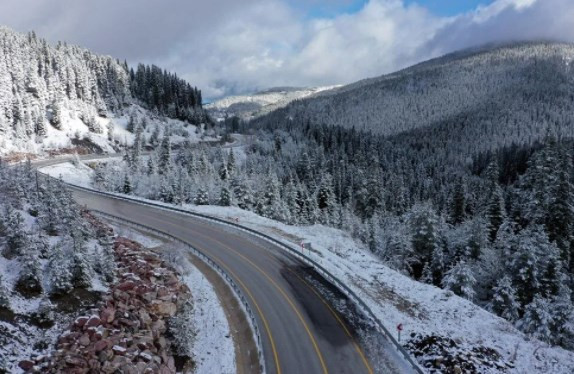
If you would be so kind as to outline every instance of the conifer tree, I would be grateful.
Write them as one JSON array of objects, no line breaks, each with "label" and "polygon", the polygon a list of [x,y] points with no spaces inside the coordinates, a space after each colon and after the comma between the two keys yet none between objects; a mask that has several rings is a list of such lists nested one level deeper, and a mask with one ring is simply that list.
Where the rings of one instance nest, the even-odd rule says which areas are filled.
[{"label": "conifer tree", "polygon": [[203,188],[199,188],[196,196],[194,200],[194,203],[197,205],[209,205],[209,195],[207,190]]},{"label": "conifer tree", "polygon": [[42,327],[46,328],[47,327],[51,327],[54,323],[55,318],[54,313],[54,306],[48,297],[44,296],[41,301],[37,310],[35,314],[36,318],[36,322]]},{"label": "conifer tree", "polygon": [[122,193],[127,194],[131,194],[133,190],[130,178],[127,172],[124,177],[124,180],[122,188]]},{"label": "conifer tree", "polygon": [[455,225],[463,222],[465,218],[466,211],[465,194],[465,190],[464,185],[462,179],[458,179],[454,187],[454,190],[451,202],[450,213],[450,222]]},{"label": "conifer tree", "polygon": [[223,186],[221,189],[220,199],[219,200],[219,205],[224,206],[231,206],[232,203],[231,198],[231,194],[228,187],[227,186]]},{"label": "conifer tree", "polygon": [[131,114],[129,117],[126,127],[126,130],[132,133],[134,133],[134,132],[136,125],[136,119],[134,114]]},{"label": "conifer tree", "polygon": [[518,322],[518,327],[523,331],[544,342],[550,342],[552,339],[552,326],[554,322],[552,316],[550,309],[550,304],[547,299],[545,299],[539,296],[535,296],[531,303],[526,305],[523,317]]},{"label": "conifer tree", "polygon": [[235,173],[236,169],[236,162],[234,153],[233,148],[231,148],[227,159],[227,169],[230,176],[233,177]]},{"label": "conifer tree", "polygon": [[25,230],[24,224],[24,220],[20,212],[16,211],[9,205],[6,209],[6,219],[4,223],[7,240],[6,241],[7,247],[4,254],[7,258],[11,258],[22,253],[28,241],[27,240],[28,235]]},{"label": "conifer tree", "polygon": [[21,264],[21,270],[16,285],[16,289],[27,298],[37,296],[42,292],[41,275],[42,271],[38,256],[37,249],[32,246],[28,246],[20,258]]},{"label": "conifer tree", "polygon": [[505,276],[499,280],[493,290],[492,300],[489,306],[493,312],[505,319],[512,322],[517,321],[519,317],[520,305],[517,299],[515,291],[509,276]]},{"label": "conifer tree", "polygon": [[49,270],[51,289],[51,294],[59,295],[60,294],[65,294],[73,288],[73,275],[71,269],[71,261],[60,245],[56,245],[53,249],[49,265]]},{"label": "conifer tree", "polygon": [[169,174],[172,165],[171,154],[171,144],[170,137],[167,131],[166,131],[162,140],[159,151],[158,158],[158,170],[160,174]]},{"label": "conifer tree", "polygon": [[475,294],[474,286],[475,288],[476,280],[471,269],[464,261],[459,261],[454,267],[447,271],[443,280],[443,286],[451,290],[456,294],[467,299],[473,301]]},{"label": "conifer tree", "polygon": [[0,274],[0,308],[4,308],[8,309],[10,308],[10,304],[9,293],[6,286],[4,282],[3,276],[4,275]]},{"label": "conifer tree", "polygon": [[76,287],[85,288],[91,287],[94,273],[92,259],[88,252],[85,240],[80,231],[73,231],[72,234],[73,243],[72,264],[72,282]]}]

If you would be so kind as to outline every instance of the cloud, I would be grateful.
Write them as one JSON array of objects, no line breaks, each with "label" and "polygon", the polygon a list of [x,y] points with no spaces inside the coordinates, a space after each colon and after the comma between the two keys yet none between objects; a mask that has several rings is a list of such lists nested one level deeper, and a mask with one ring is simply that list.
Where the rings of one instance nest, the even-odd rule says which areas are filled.
[{"label": "cloud", "polygon": [[[205,97],[215,97],[275,86],[303,86],[348,83],[364,78],[384,74],[445,53],[490,42],[539,39],[574,41],[574,3],[570,0],[498,0],[469,12],[449,17],[440,17],[416,2],[407,4],[400,0],[370,0],[366,2],[355,0],[213,0],[201,3],[187,0],[140,0],[134,1],[100,0],[96,2],[85,0],[4,0],[0,5],[0,22],[22,31],[33,29],[50,40],[64,40],[135,63],[139,61],[156,64],[174,71],[202,89]],[[340,11],[355,8],[350,14]]]}]

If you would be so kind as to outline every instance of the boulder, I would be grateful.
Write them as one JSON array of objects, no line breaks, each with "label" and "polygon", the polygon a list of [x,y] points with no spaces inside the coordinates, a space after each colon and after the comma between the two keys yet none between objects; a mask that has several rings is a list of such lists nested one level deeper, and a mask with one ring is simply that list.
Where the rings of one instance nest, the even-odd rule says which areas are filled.
[{"label": "boulder", "polygon": [[153,313],[159,316],[168,316],[170,317],[176,314],[177,310],[177,306],[174,303],[156,300],[152,301],[150,309]]},{"label": "boulder", "polygon": [[92,315],[94,316],[91,316],[87,322],[86,321],[85,327],[89,328],[90,327],[95,327],[100,325],[101,324],[101,320],[98,316]]},{"label": "boulder", "polygon": [[100,352],[108,348],[108,341],[106,340],[101,340],[97,342],[94,345],[95,352],[99,353]]},{"label": "boulder", "polygon": [[18,365],[22,370],[27,371],[31,370],[34,366],[36,364],[32,361],[28,360],[22,360],[24,361],[20,361]]}]

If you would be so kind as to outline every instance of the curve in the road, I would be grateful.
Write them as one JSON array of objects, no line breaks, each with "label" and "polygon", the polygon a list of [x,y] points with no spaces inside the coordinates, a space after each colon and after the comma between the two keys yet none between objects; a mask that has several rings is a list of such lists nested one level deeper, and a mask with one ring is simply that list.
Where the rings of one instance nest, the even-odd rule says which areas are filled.
[{"label": "curve in the road", "polygon": [[[74,195],[80,204],[133,222],[145,225],[174,236],[206,254],[224,268],[240,286],[257,312],[258,324],[265,329],[266,335],[262,337],[264,354],[268,371],[278,373],[372,373],[373,369],[355,338],[355,333],[327,301],[294,270],[303,267],[301,262],[281,249],[260,238],[250,236],[238,230],[223,227],[195,217],[150,206],[131,201],[120,200],[82,190],[74,190]],[[388,367],[376,369],[386,373],[404,372],[404,366],[390,353]]]}]

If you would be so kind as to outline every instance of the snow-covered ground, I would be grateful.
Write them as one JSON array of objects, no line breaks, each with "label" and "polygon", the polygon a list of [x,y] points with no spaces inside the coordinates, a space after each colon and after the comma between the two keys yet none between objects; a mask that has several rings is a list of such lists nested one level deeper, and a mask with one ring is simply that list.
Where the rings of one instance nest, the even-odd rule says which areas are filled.
[{"label": "snow-covered ground", "polygon": [[173,145],[186,141],[193,143],[204,141],[216,141],[215,137],[198,127],[176,119],[160,118],[138,105],[133,104],[124,110],[124,114],[105,117],[94,116],[95,122],[100,129],[100,133],[92,132],[81,118],[82,113],[86,107],[84,103],[67,99],[62,109],[62,123],[60,129],[56,129],[45,120],[46,134],[42,139],[35,136],[19,138],[15,137],[10,133],[0,134],[0,155],[21,154],[32,154],[41,156],[47,152],[54,154],[79,148],[87,148],[90,152],[99,151],[106,153],[114,153],[124,146],[129,146],[133,144],[135,136],[127,128],[130,117],[134,117],[139,125],[145,117],[147,125],[143,132],[143,137],[146,142],[151,138],[156,126],[161,130],[169,127],[171,134],[170,138]]},{"label": "snow-covered ground", "polygon": [[225,313],[212,286],[202,273],[195,266],[190,266],[189,273],[184,276],[184,281],[192,291],[194,306],[193,312],[195,325],[197,333],[193,348],[194,354],[194,359],[197,364],[195,374],[210,374],[214,373],[231,374],[236,372],[235,357],[235,350],[231,336],[230,329]]},{"label": "snow-covered ground", "polygon": [[39,169],[41,172],[55,178],[61,178],[65,181],[72,184],[85,187],[90,187],[92,178],[94,171],[83,163],[78,164],[78,167],[71,162],[65,162],[58,164],[44,167]]},{"label": "snow-covered ground", "polygon": [[507,372],[518,373],[574,373],[574,352],[551,346],[531,338],[514,328],[512,324],[457,296],[448,291],[415,281],[389,268],[366,248],[343,231],[319,225],[302,227],[286,225],[234,207],[202,206],[187,205],[186,209],[224,219],[258,230],[298,248],[302,240],[311,243],[312,248],[310,256],[351,288],[364,300],[390,331],[394,331],[398,323],[403,325],[403,342],[412,334],[435,335],[453,339],[461,347],[485,347],[495,349],[506,362],[513,362],[515,367]]},{"label": "snow-covered ground", "polygon": [[[164,256],[176,269],[183,277],[183,281],[191,291],[193,302],[193,318],[196,335],[192,344],[196,366],[193,374],[210,374],[214,373],[231,374],[236,373],[235,354],[235,348],[231,336],[230,327],[224,310],[214,289],[207,279],[189,260],[182,249],[170,244],[164,248]],[[164,243],[158,239],[127,227],[119,225],[111,225],[117,234],[140,243],[147,248],[157,248],[160,252]]]},{"label": "snow-covered ground", "polygon": [[324,87],[304,88],[292,88],[288,87],[276,88],[256,93],[252,95],[240,95],[227,97],[206,105],[205,108],[211,116],[218,120],[222,120],[227,116],[237,116],[241,118],[248,119],[260,116],[287,105],[292,101],[304,98],[318,93],[324,91],[339,87],[340,86],[328,86]]}]

